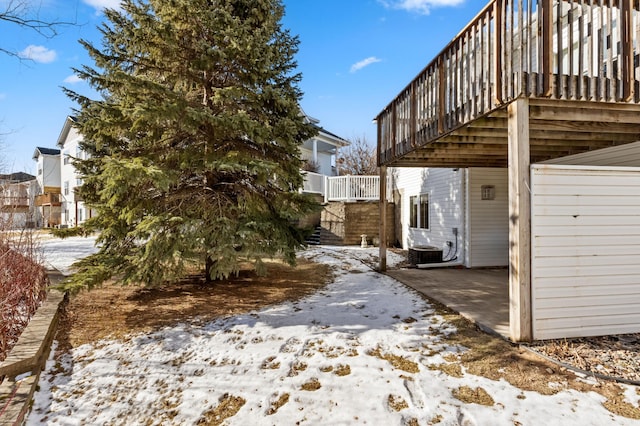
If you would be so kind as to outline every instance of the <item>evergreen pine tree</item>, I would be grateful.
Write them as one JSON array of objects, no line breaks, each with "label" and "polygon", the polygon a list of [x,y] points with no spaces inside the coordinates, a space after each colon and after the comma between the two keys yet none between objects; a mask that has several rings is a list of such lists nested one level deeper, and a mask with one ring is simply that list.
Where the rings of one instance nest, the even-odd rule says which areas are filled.
[{"label": "evergreen pine tree", "polygon": [[302,184],[299,146],[316,131],[300,115],[300,74],[295,73],[298,40],[280,25],[284,10],[280,0],[124,0],[120,11],[106,9],[101,50],[81,39],[95,64],[74,70],[103,96],[95,101],[66,89],[67,94],[79,103],[77,114],[78,129],[85,139],[81,146],[90,156],[74,162],[85,179],[79,194],[99,213],[87,222],[87,228],[99,230],[100,251],[81,261],[68,287],[95,286],[116,275],[122,282],[157,285],[179,279],[195,266],[205,264],[208,279],[224,278],[238,271],[240,261],[250,260],[261,273],[263,258],[280,255],[291,264],[295,263],[295,252],[303,243],[303,234],[295,225],[297,219],[314,209],[316,204],[298,191]]}]

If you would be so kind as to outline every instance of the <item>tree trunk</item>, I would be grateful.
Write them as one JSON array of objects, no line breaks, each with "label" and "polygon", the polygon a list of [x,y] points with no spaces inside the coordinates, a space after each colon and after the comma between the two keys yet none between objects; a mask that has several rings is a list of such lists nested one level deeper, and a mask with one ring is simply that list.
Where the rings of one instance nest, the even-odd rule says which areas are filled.
[{"label": "tree trunk", "polygon": [[209,284],[213,282],[214,281],[211,275],[211,271],[214,266],[215,262],[215,261],[211,256],[207,255],[206,254],[205,267],[205,282]]}]

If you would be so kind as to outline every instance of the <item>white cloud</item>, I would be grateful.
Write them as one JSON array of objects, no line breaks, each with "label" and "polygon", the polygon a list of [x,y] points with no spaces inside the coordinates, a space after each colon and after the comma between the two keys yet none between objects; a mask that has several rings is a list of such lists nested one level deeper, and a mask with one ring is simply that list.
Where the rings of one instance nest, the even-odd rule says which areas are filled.
[{"label": "white cloud", "polygon": [[374,63],[379,62],[382,60],[374,56],[371,56],[356,63],[351,66],[350,71],[352,73],[354,73],[363,68]]},{"label": "white cloud", "polygon": [[381,4],[388,8],[400,9],[421,14],[429,14],[432,8],[439,7],[457,6],[463,3],[465,0],[378,0]]},{"label": "white cloud", "polygon": [[63,82],[73,84],[81,82],[82,80],[81,78],[74,74],[72,74],[64,79]]},{"label": "white cloud", "polygon": [[93,7],[97,10],[101,10],[105,8],[117,9],[121,8],[120,7],[121,0],[83,0],[86,4]]},{"label": "white cloud", "polygon": [[56,60],[57,54],[55,50],[50,50],[43,46],[33,45],[28,45],[25,49],[18,53],[19,58],[28,59],[41,63],[50,63]]}]

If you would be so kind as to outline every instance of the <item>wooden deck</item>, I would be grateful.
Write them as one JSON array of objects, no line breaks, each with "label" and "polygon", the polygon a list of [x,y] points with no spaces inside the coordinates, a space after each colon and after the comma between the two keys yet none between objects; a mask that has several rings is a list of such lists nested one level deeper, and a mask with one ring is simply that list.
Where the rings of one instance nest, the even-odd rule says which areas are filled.
[{"label": "wooden deck", "polygon": [[523,97],[529,99],[530,162],[535,162],[640,140],[640,2],[636,0],[493,0],[422,71],[376,118],[378,129],[378,162],[384,166],[477,167],[508,167],[508,105]]},{"label": "wooden deck", "polygon": [[387,271],[388,275],[408,286],[445,305],[475,323],[485,331],[495,333],[509,340],[509,296],[508,275],[507,268],[469,269],[445,268],[443,269],[401,269]]}]

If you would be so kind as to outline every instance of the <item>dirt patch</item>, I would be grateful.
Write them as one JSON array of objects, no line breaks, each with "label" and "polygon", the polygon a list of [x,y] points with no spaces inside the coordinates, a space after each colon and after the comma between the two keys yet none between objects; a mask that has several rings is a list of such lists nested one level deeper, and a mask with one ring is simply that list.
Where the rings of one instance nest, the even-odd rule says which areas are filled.
[{"label": "dirt patch", "polygon": [[461,386],[460,388],[454,389],[452,393],[454,397],[461,401],[465,403],[474,403],[487,406],[493,406],[495,403],[492,397],[481,387],[475,388],[471,388],[467,386]]},{"label": "dirt patch", "polygon": [[302,385],[301,386],[301,390],[310,391],[315,391],[320,389],[321,388],[321,384],[317,378],[311,378],[310,380]]},{"label": "dirt patch", "polygon": [[634,419],[640,419],[640,409],[630,404],[626,400],[625,402],[624,394],[621,389],[618,393],[610,396],[608,398],[603,404],[604,407],[611,412],[618,415]]},{"label": "dirt patch", "polygon": [[418,373],[419,369],[418,364],[403,357],[389,353],[384,353],[378,348],[367,352],[368,355],[372,356],[388,361],[394,368],[402,370],[411,373]]},{"label": "dirt patch", "polygon": [[279,409],[281,407],[285,405],[289,400],[290,396],[288,393],[284,393],[271,403],[270,408],[267,410],[266,414],[268,415],[272,415],[276,413]]},{"label": "dirt patch", "polygon": [[219,425],[223,424],[224,420],[235,415],[247,401],[240,397],[225,394],[220,398],[219,405],[206,411],[197,423],[199,425]]},{"label": "dirt patch", "polygon": [[298,376],[299,372],[305,371],[308,367],[309,366],[305,363],[300,361],[295,361],[291,366],[288,375],[290,377]]},{"label": "dirt patch", "polygon": [[337,376],[345,376],[351,374],[351,369],[349,365],[348,364],[342,365],[344,364],[338,364],[335,369],[334,372]]},{"label": "dirt patch", "polygon": [[400,396],[392,394],[388,396],[388,401],[387,401],[389,409],[393,411],[401,411],[401,410],[409,408],[409,406],[407,402]]},{"label": "dirt patch", "polygon": [[61,350],[106,338],[121,338],[126,335],[153,331],[165,326],[187,321],[204,321],[244,313],[270,305],[301,298],[314,292],[332,280],[332,274],[328,266],[300,259],[295,268],[277,261],[267,262],[267,276],[257,277],[249,265],[245,265],[237,277],[207,285],[202,276],[194,276],[180,282],[161,288],[123,287],[113,282],[88,292],[82,292],[72,297],[62,318],[58,338]]},{"label": "dirt patch", "polygon": [[442,363],[444,364],[430,365],[428,369],[435,370],[439,370],[452,377],[460,378],[464,375],[461,367],[459,364],[451,363]]}]

